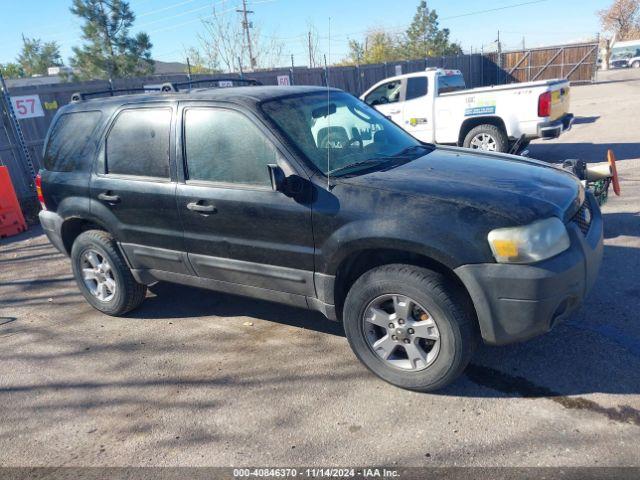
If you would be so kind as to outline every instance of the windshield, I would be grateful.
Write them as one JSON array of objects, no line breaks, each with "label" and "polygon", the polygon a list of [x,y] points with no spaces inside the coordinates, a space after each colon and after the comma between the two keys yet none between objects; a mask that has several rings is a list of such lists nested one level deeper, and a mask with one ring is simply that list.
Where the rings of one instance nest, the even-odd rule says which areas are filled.
[{"label": "windshield", "polygon": [[268,101],[262,105],[263,110],[277,125],[294,145],[324,174],[347,174],[399,160],[397,156],[406,161],[424,154],[421,150],[421,143],[374,109],[352,96],[343,92],[332,91],[328,93],[322,92]]}]

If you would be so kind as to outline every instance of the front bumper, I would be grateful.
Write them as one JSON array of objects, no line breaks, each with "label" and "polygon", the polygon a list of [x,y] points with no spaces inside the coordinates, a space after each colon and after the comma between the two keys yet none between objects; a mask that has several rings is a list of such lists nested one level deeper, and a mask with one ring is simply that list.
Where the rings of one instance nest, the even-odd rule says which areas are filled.
[{"label": "front bumper", "polygon": [[558,138],[563,133],[571,129],[575,118],[573,114],[568,113],[559,119],[538,125],[537,130],[538,137],[544,139],[549,139]]},{"label": "front bumper", "polygon": [[603,251],[603,222],[599,207],[592,194],[587,193],[586,200],[591,203],[592,219],[588,232],[585,236],[576,223],[570,222],[567,226],[571,241],[571,248],[550,259],[531,265],[496,264],[477,264],[461,266],[455,270],[469,292],[474,303],[484,343],[494,345],[500,345],[523,341],[547,332],[557,323],[565,318],[578,307],[595,282],[601,263]]},{"label": "front bumper", "polygon": [[63,222],[63,218],[54,212],[44,210],[39,211],[39,219],[45,233],[52,244],[63,254],[68,255],[62,239],[61,231]]}]

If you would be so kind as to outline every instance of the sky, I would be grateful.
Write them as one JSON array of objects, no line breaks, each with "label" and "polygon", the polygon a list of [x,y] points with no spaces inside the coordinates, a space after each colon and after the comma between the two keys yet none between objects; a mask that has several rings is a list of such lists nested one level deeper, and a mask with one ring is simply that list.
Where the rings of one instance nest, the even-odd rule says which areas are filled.
[{"label": "sky", "polygon": [[[498,29],[504,49],[518,49],[524,43],[526,48],[580,41],[594,37],[600,30],[596,12],[608,6],[611,0],[445,0],[430,0],[427,5],[438,13],[441,27],[450,28],[452,40],[458,41],[465,51],[495,48]],[[315,25],[320,35],[320,50],[327,54],[331,46],[330,62],[336,62],[347,56],[349,38],[361,40],[367,29],[380,27],[397,32],[403,31],[412,19],[419,1],[415,0],[248,0],[249,7],[256,12],[251,19],[261,30],[263,35],[276,38],[284,45],[283,52],[287,59],[293,54],[296,65],[305,65],[308,58],[306,43],[309,21]],[[137,17],[132,32],[145,31],[150,35],[153,44],[152,57],[164,61],[184,61],[185,48],[198,45],[198,34],[203,32],[201,21],[211,15],[212,5],[231,16],[242,0],[130,0],[130,5]],[[69,12],[70,0],[0,0],[0,64],[15,60],[21,46],[21,35],[59,42],[65,64],[72,52],[71,47],[81,43],[80,20]],[[329,41],[329,24],[332,36]]]}]

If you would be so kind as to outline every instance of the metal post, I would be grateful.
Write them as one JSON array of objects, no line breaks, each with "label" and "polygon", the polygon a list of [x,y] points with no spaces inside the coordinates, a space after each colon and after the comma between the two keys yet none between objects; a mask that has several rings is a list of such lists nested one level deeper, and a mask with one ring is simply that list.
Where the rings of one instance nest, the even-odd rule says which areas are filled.
[{"label": "metal post", "polygon": [[328,71],[326,53],[324,56],[323,81],[323,86],[328,87],[329,85]]},{"label": "metal post", "polygon": [[291,54],[291,62],[290,77],[290,81],[291,85],[295,85],[294,74],[294,56],[295,55]]},{"label": "metal post", "polygon": [[[14,141],[20,147],[19,152],[27,166],[32,180],[36,177],[36,173],[22,130],[15,114],[3,75],[0,72],[0,104],[3,104],[9,119],[9,123],[14,137]],[[29,186],[34,187],[33,183]]]},{"label": "metal post", "polygon": [[485,46],[481,44],[481,51],[480,64],[481,76],[480,74],[481,80],[481,86],[485,86],[486,84],[484,76],[484,64],[485,60],[483,47]]},{"label": "metal post", "polygon": [[189,85],[189,90],[193,89],[192,88],[191,79],[192,81],[191,70],[191,66],[190,61],[188,56],[186,59],[188,68],[187,73]]}]

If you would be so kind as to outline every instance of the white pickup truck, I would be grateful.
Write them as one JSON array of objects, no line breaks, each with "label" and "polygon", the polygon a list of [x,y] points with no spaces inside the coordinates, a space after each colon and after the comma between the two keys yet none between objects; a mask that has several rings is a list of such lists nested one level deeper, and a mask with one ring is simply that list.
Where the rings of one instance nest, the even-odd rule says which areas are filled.
[{"label": "white pickup truck", "polygon": [[421,72],[392,77],[379,82],[363,94],[360,98],[387,116],[415,137],[425,142],[463,146],[469,148],[509,153],[517,140],[519,151],[534,138],[555,138],[571,128],[574,116],[569,112],[570,83],[566,80],[549,80],[467,89],[461,72],[457,70],[428,69]]}]

